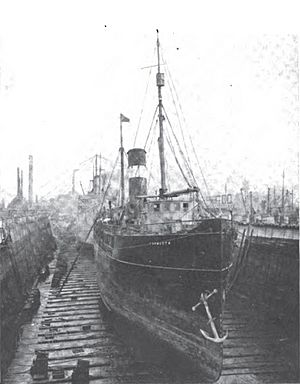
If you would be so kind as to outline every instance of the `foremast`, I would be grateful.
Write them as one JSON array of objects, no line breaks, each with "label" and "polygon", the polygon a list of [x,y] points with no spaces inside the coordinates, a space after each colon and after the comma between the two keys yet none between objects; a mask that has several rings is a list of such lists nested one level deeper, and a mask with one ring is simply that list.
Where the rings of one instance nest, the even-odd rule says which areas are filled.
[{"label": "foremast", "polygon": [[159,135],[158,142],[160,162],[161,184],[160,193],[161,198],[167,190],[166,185],[165,163],[164,146],[164,133],[163,122],[164,118],[163,114],[162,93],[161,89],[164,85],[164,74],[160,72],[160,47],[159,36],[159,32],[157,29],[157,47],[158,67],[158,71],[156,77],[156,84],[158,88],[158,107],[159,129]]},{"label": "foremast", "polygon": [[121,113],[120,116],[120,145],[121,169],[121,181],[120,185],[121,189],[121,207],[124,208],[125,202],[125,185],[124,166],[124,151],[123,142],[122,123],[125,122],[130,122],[129,118],[128,118]]}]

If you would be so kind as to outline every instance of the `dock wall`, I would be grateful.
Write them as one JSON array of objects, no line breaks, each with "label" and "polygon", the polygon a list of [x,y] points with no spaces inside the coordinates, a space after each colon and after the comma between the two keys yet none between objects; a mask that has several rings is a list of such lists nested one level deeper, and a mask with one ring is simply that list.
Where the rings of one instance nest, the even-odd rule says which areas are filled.
[{"label": "dock wall", "polygon": [[56,246],[55,240],[52,234],[50,222],[47,216],[27,216],[23,215],[5,219],[5,224],[7,235],[6,240],[0,244],[0,274],[1,290],[0,294],[1,314],[1,371],[4,372],[8,365],[13,355],[18,338],[18,331],[21,325],[25,321],[22,318],[22,308],[35,280],[42,269],[49,261],[53,256]]}]

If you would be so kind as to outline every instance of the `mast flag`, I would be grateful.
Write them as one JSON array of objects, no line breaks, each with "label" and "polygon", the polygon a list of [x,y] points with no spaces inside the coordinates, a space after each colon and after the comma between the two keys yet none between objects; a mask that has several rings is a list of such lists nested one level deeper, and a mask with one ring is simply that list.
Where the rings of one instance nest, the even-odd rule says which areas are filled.
[{"label": "mast flag", "polygon": [[125,199],[125,191],[124,178],[125,180],[124,173],[124,151],[123,142],[122,127],[122,123],[125,122],[129,122],[130,120],[121,113],[120,116],[120,144],[121,164],[121,207],[124,207]]},{"label": "mast flag", "polygon": [[121,122],[130,122],[130,119],[126,117],[122,114],[120,114],[120,118]]}]

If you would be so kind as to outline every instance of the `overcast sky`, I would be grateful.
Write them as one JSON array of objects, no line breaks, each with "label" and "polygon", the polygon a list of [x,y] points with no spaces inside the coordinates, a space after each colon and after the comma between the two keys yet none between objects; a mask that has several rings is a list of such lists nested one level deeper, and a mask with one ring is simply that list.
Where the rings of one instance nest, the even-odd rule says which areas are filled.
[{"label": "overcast sky", "polygon": [[[32,153],[34,160],[34,193],[40,196],[51,196],[71,189],[72,170],[78,168],[77,188],[80,192],[79,179],[86,189],[92,171],[91,162],[82,163],[97,152],[114,162],[119,146],[119,113],[130,117],[130,123],[123,126],[126,151],[132,146],[139,120],[143,109],[137,144],[143,147],[157,101],[153,69],[148,91],[145,95],[150,69],[140,69],[155,64],[156,28],[159,28],[164,64],[162,71],[170,71],[180,102],[186,134],[191,136],[208,183],[214,192],[221,191],[226,181],[233,188],[239,188],[243,178],[247,178],[254,189],[281,182],[282,172],[285,168],[287,186],[298,183],[298,70],[298,40],[296,34],[296,2],[265,2],[264,6],[253,1],[243,7],[237,5],[242,2],[231,2],[226,8],[223,2],[210,2],[210,8],[197,2],[179,6],[170,1],[160,2],[116,2],[56,0],[1,1],[0,12],[0,189],[14,195],[16,188],[16,166],[24,168],[24,189],[27,196],[28,155]],[[167,85],[163,90],[166,108],[177,130],[171,95]],[[272,18],[266,22],[266,17],[271,14]],[[109,168],[110,164],[106,162],[103,167]]]}]

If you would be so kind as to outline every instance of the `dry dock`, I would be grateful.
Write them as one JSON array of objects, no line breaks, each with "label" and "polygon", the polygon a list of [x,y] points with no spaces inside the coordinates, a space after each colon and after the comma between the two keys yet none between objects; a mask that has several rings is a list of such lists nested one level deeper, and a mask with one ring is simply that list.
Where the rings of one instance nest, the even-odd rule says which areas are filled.
[{"label": "dry dock", "polygon": [[[84,246],[79,250],[72,242],[60,248],[60,256],[64,256],[70,266],[80,251],[80,256],[68,277],[65,281],[61,290],[50,285],[54,274],[54,264],[50,270],[50,276],[44,283],[40,283],[39,287],[41,294],[41,306],[31,322],[24,325],[15,357],[3,381],[6,384],[22,384],[33,383],[37,384],[56,383],[91,383],[100,384],[131,383],[186,383],[191,381],[175,379],[171,372],[144,362],[136,362],[131,352],[113,330],[103,308],[98,288],[92,248]],[[263,316],[258,316],[254,308],[242,297],[238,297],[233,293],[229,298],[224,318],[224,326],[230,333],[224,344],[224,364],[223,373],[217,384],[246,383],[252,384],[261,383],[277,383],[296,382],[295,362],[293,360],[295,344],[287,334],[275,324],[268,324]]]}]

